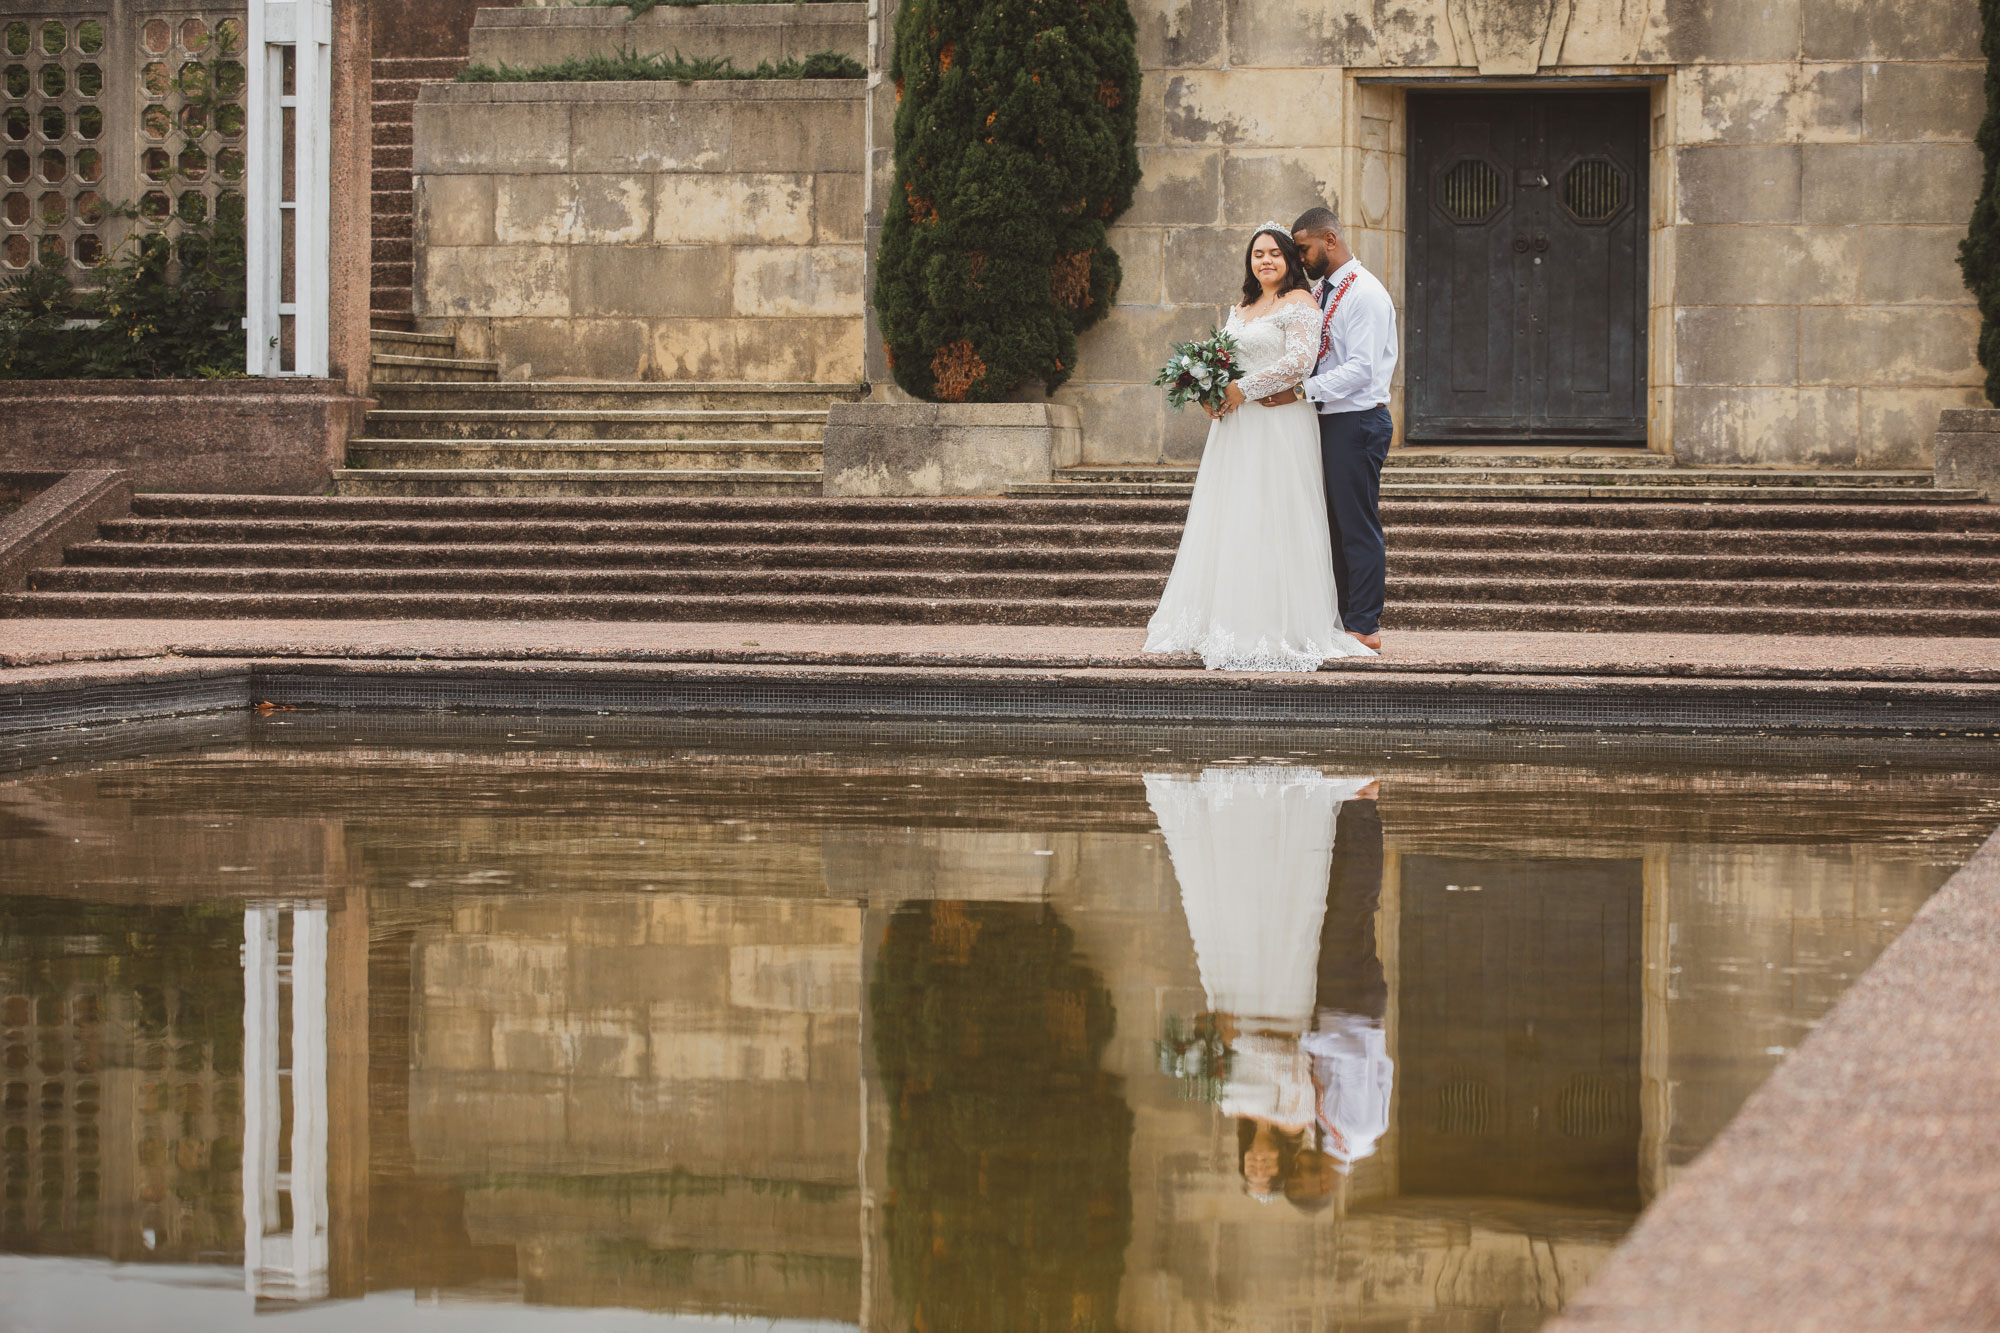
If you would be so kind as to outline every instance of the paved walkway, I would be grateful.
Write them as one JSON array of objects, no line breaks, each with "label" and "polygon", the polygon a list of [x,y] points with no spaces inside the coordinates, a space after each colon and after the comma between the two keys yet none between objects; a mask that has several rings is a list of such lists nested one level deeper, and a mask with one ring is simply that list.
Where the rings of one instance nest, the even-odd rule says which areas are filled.
[{"label": "paved walkway", "polygon": [[[595,622],[587,621],[393,621],[17,619],[0,621],[0,669],[169,657],[400,659],[935,667],[1185,670],[1193,659],[1143,655],[1143,630],[1127,628]],[[1462,631],[1416,631],[1388,635],[1381,659],[1346,659],[1323,671],[1755,680],[1857,680],[1923,682],[2000,682],[2000,639]]]}]

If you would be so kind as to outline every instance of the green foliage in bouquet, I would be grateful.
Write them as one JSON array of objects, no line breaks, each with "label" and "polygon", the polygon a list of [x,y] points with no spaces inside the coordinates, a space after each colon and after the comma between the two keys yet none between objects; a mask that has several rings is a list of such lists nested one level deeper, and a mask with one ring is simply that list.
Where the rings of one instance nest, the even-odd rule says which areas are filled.
[{"label": "green foliage in bouquet", "polygon": [[924,901],[899,907],[887,927],[870,987],[872,1042],[891,1117],[885,1218],[893,1286],[911,1329],[1113,1331],[1131,1221],[1129,1158],[1134,1121],[1118,1079],[1100,1068],[1116,1015],[1099,973],[1076,953],[1073,933],[1052,910],[1039,904]]},{"label": "green foliage in bouquet", "polygon": [[882,236],[873,299],[895,380],[909,393],[931,401],[997,401],[1034,381],[1053,391],[1075,371],[1077,334],[1105,316],[1119,286],[1120,267],[1105,230],[1130,204],[1140,174],[1136,149],[1136,114],[1140,83],[1134,22],[1126,0],[905,0],[898,15],[891,73],[897,92],[894,178]]},{"label": "green foliage in bouquet", "polygon": [[1177,412],[1191,402],[1207,407],[1220,407],[1226,400],[1227,387],[1244,376],[1238,346],[1232,334],[1213,328],[1205,338],[1175,345],[1167,362],[1157,374],[1153,384],[1166,388],[1169,405]]},{"label": "green foliage in bouquet", "polygon": [[1980,0],[1983,25],[1982,47],[1988,62],[1985,81],[1987,111],[1976,138],[1984,157],[1983,187],[1977,199],[1968,235],[1961,247],[1960,261],[1967,286],[1977,299],[1983,319],[1979,343],[1979,360],[1987,372],[1986,389],[1988,401],[2000,407],[2000,0]]}]

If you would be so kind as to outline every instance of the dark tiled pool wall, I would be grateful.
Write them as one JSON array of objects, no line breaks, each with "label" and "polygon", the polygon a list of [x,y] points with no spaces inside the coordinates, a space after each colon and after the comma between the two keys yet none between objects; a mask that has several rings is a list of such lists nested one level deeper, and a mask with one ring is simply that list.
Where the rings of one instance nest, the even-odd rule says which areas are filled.
[{"label": "dark tiled pool wall", "polygon": [[667,674],[640,669],[499,671],[370,664],[336,667],[278,664],[159,679],[45,687],[0,697],[0,734],[242,708],[262,700],[293,706],[337,709],[629,714],[668,717],[810,718],[961,722],[1064,722],[1150,725],[1511,729],[1590,732],[1984,735],[1994,730],[1991,700],[1974,689],[1831,683],[1795,690],[1716,682],[1595,680],[1588,682],[1358,678],[1346,689],[1281,680],[1197,678],[1171,681],[1104,681],[1052,676],[947,677],[936,673],[719,671]]}]

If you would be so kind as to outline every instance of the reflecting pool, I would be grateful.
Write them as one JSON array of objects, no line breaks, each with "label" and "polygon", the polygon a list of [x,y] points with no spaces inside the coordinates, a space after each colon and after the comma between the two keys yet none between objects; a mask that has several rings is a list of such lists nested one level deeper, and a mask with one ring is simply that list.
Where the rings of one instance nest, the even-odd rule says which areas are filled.
[{"label": "reflecting pool", "polygon": [[1533,1328],[1579,1291],[1633,1222],[2000,820],[2000,747],[1880,742],[1849,750],[1774,743],[882,726],[732,727],[621,720],[273,713],[12,744],[0,806],[0,1330],[235,1329],[284,1312],[286,1329],[645,1329],[1092,1330]]}]

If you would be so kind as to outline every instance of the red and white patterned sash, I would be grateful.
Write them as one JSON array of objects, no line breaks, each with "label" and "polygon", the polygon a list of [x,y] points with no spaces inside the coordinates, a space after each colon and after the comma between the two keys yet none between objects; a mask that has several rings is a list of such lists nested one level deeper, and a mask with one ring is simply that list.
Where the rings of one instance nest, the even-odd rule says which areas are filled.
[{"label": "red and white patterned sash", "polygon": [[1333,317],[1345,295],[1360,275],[1361,270],[1357,268],[1347,276],[1336,290],[1325,311],[1322,323],[1322,335],[1315,366],[1326,357],[1330,350],[1331,342],[1330,325]]}]

